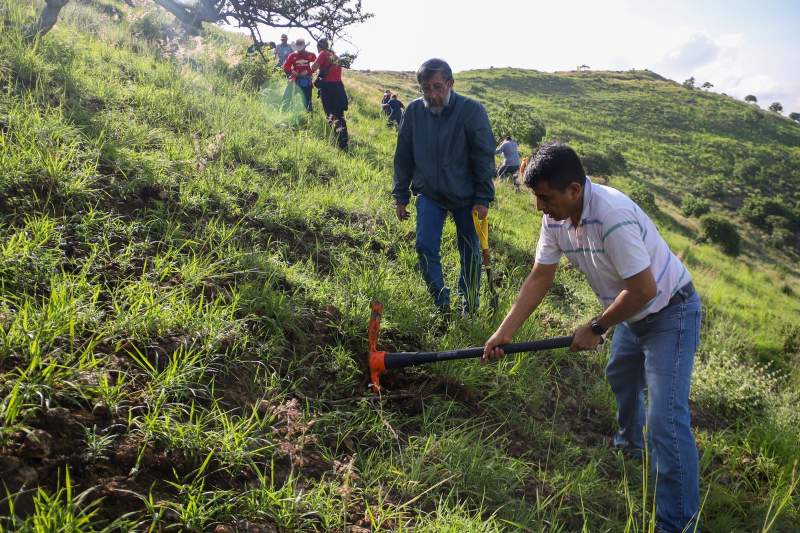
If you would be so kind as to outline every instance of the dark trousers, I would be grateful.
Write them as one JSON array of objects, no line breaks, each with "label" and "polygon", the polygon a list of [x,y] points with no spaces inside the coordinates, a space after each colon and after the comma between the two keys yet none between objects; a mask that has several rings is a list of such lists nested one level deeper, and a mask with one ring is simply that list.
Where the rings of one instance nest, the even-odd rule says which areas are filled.
[{"label": "dark trousers", "polygon": [[327,119],[333,130],[336,136],[337,146],[341,149],[347,151],[349,143],[349,137],[346,120],[344,114],[348,107],[349,102],[343,85],[341,81],[335,82],[319,82],[318,87],[319,94]]}]

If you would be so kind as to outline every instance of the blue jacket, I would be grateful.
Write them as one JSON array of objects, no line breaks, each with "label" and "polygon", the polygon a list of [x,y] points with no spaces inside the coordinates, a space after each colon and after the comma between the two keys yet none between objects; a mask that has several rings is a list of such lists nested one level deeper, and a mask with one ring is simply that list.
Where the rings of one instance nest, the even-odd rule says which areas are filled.
[{"label": "blue jacket", "polygon": [[409,203],[410,195],[409,186],[415,195],[421,194],[445,208],[452,209],[478,204],[487,206],[494,198],[494,163],[495,141],[486,111],[480,103],[451,91],[449,103],[439,115],[435,115],[426,108],[420,97],[408,105],[399,130],[394,160],[393,196],[398,204],[405,205]]}]

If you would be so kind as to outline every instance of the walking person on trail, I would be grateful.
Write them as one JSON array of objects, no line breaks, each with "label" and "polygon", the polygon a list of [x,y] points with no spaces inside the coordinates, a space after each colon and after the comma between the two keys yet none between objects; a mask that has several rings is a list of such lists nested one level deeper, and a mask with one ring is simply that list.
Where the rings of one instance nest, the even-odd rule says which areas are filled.
[{"label": "walking person on trail", "polygon": [[699,343],[702,304],[687,269],[664,241],[652,221],[639,206],[617,189],[593,183],[585,174],[579,157],[568,145],[547,143],[535,154],[525,174],[525,184],[533,190],[538,209],[544,213],[533,268],[523,284],[515,303],[495,333],[486,342],[482,362],[504,356],[499,346],[511,342],[515,333],[538,306],[553,282],[562,254],[583,273],[603,306],[603,312],[575,330],[571,351],[596,350],[607,330],[615,326],[606,374],[617,403],[619,431],[613,436],[613,445],[628,455],[642,457],[645,423],[655,486],[657,532],[694,531],[699,509],[698,451],[690,427],[689,395],[694,355]]},{"label": "walking person on trail", "polygon": [[419,268],[439,313],[444,317],[450,316],[450,291],[444,284],[440,252],[442,232],[446,218],[450,213],[455,223],[461,268],[458,285],[462,314],[476,312],[479,304],[478,296],[481,268],[481,251],[472,216],[474,210],[481,220],[487,217],[490,202],[494,199],[494,138],[486,111],[480,103],[453,91],[454,80],[450,66],[442,59],[430,59],[420,66],[415,75],[423,96],[409,103],[399,129],[394,159],[393,194],[397,218],[404,221],[410,217],[407,209],[412,193],[416,196],[416,246]]},{"label": "walking person on trail", "polygon": [[497,170],[497,177],[501,179],[505,176],[509,177],[516,190],[519,191],[519,185],[516,180],[516,174],[520,167],[520,157],[518,148],[518,144],[512,137],[507,135],[496,149],[495,154],[503,154],[503,161]]},{"label": "walking person on trail", "polygon": [[297,39],[294,44],[296,50],[288,55],[284,63],[282,68],[289,78],[289,82],[283,96],[282,110],[289,110],[295,93],[300,92],[303,97],[303,102],[306,110],[312,112],[312,73],[311,66],[316,59],[316,55],[305,50],[307,45],[303,39]]},{"label": "walking person on trail", "polygon": [[277,63],[278,66],[282,66],[285,62],[288,57],[293,51],[292,45],[288,43],[288,37],[285,33],[280,36],[280,42],[276,47],[275,45],[274,51]]},{"label": "walking person on trail", "polygon": [[314,84],[317,88],[327,118],[329,123],[336,133],[338,147],[345,152],[348,148],[349,138],[344,112],[348,109],[348,98],[342,80],[342,68],[335,53],[331,50],[328,39],[322,37],[317,44],[319,55],[311,67],[312,71],[319,72]]},{"label": "walking person on trail", "polygon": [[388,116],[389,112],[388,108],[386,106],[388,103],[391,97],[392,92],[388,89],[384,91],[381,102],[381,106],[384,113]]},{"label": "walking person on trail", "polygon": [[405,108],[404,104],[398,99],[396,94],[391,94],[389,101],[384,105],[388,110],[388,121],[389,125],[395,127],[398,131],[402,120]]}]

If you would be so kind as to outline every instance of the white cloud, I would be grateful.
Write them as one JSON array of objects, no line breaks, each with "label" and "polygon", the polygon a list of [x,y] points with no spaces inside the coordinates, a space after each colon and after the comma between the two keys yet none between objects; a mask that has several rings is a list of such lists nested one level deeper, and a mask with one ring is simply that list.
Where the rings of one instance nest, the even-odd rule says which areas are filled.
[{"label": "white cloud", "polygon": [[661,63],[667,69],[682,72],[689,71],[708,64],[714,61],[721,55],[722,47],[705,34],[694,34],[677,48],[668,53]]}]

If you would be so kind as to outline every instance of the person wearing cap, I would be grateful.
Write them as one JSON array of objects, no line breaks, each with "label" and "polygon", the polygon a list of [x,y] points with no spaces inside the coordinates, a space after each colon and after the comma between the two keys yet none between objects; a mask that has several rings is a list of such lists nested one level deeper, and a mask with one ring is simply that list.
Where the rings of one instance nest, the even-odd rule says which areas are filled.
[{"label": "person wearing cap", "polygon": [[292,45],[288,43],[288,37],[286,34],[282,34],[280,38],[280,43],[276,46],[274,51],[277,63],[278,66],[282,66],[285,62],[290,53],[293,51]]},{"label": "person wearing cap", "polygon": [[306,110],[312,112],[312,73],[311,66],[316,59],[316,54],[306,51],[306,44],[304,39],[297,39],[294,44],[295,51],[289,54],[283,64],[283,69],[289,78],[289,83],[284,94],[282,108],[285,110],[290,108],[293,97],[296,92],[300,92],[303,97],[303,102]]},{"label": "person wearing cap", "polygon": [[348,148],[349,138],[344,112],[348,109],[348,98],[342,80],[342,68],[336,55],[331,49],[328,39],[322,37],[317,44],[319,55],[311,67],[312,72],[319,72],[314,84],[317,88],[327,120],[336,133],[338,147],[345,152]]},{"label": "person wearing cap", "polygon": [[412,193],[416,196],[416,246],[419,268],[438,312],[445,319],[450,316],[450,291],[444,284],[440,251],[444,223],[449,214],[454,219],[461,267],[458,285],[462,316],[478,311],[481,266],[481,250],[472,215],[474,210],[480,219],[485,219],[494,196],[494,157],[495,141],[485,108],[478,102],[452,91],[454,80],[450,66],[442,59],[429,59],[418,68],[416,76],[422,96],[408,105],[399,129],[394,158],[393,194],[397,219],[406,220],[410,216],[407,209]]},{"label": "person wearing cap", "polygon": [[586,276],[604,311],[574,330],[571,351],[594,350],[603,342],[606,331],[615,326],[606,375],[616,399],[618,430],[612,442],[627,456],[642,457],[645,434],[652,454],[652,474],[655,481],[656,531],[671,532],[694,531],[700,511],[698,452],[691,428],[689,397],[694,356],[700,340],[701,302],[686,266],[671,250],[650,218],[638,205],[619,190],[592,182],[586,175],[578,155],[568,145],[552,142],[544,144],[534,155],[525,172],[525,184],[533,190],[538,208],[543,214],[534,264],[506,318],[485,344],[482,362],[504,356],[501,346],[512,342],[515,333],[536,309],[552,285],[562,255]]}]

